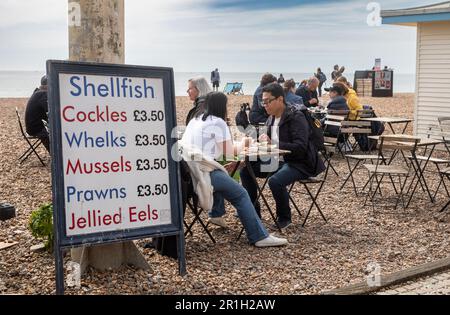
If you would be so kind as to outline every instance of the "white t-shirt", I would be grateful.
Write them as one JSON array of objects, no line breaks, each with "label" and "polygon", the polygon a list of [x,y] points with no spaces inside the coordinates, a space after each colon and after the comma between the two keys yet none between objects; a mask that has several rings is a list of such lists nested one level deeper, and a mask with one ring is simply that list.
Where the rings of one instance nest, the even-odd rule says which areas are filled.
[{"label": "white t-shirt", "polygon": [[202,119],[203,115],[199,117],[191,120],[186,128],[181,141],[190,144],[203,152],[204,156],[213,159],[219,159],[223,153],[222,148],[217,145],[232,139],[228,126],[223,119],[213,116],[208,116],[204,122]]},{"label": "white t-shirt", "polygon": [[274,121],[271,132],[271,143],[277,146],[278,148],[279,144],[279,134],[278,136],[279,129],[278,127],[281,117],[277,118],[275,118]]}]

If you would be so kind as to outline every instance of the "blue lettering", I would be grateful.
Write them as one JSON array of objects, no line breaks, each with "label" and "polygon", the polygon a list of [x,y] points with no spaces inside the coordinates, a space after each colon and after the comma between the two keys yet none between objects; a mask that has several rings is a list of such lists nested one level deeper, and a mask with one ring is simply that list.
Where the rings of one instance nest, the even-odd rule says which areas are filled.
[{"label": "blue lettering", "polygon": [[75,143],[77,147],[79,147],[81,143],[83,135],[83,133],[80,133],[78,139],[75,133],[72,134],[71,139],[69,136],[67,132],[65,132],[65,136],[68,143],[71,148],[73,147],[71,146]]},{"label": "blue lettering", "polygon": [[95,192],[97,199],[105,199],[107,198],[109,189],[105,190],[99,190],[101,191],[95,190]]},{"label": "blue lettering", "polygon": [[88,88],[91,87],[92,89],[92,96],[96,96],[95,89],[95,85],[92,83],[87,83],[86,76],[83,76],[84,84],[84,96],[88,96]]},{"label": "blue lettering", "polygon": [[149,89],[151,93],[151,98],[155,98],[154,93],[154,88],[151,86],[147,86],[147,81],[148,80],[144,79],[144,88],[145,98],[148,98],[148,94],[147,93]]},{"label": "blue lettering", "polygon": [[77,89],[78,92],[71,91],[70,94],[73,96],[79,96],[81,93],[81,87],[75,83],[75,80],[80,80],[80,77],[76,76],[72,76],[70,79],[70,83],[73,87]]},{"label": "blue lettering", "polygon": [[106,97],[110,94],[108,93],[109,91],[108,86],[104,84],[100,84],[98,87],[98,92],[101,97]]},{"label": "blue lettering", "polygon": [[70,197],[76,193],[76,188],[72,186],[67,186],[67,201],[70,202]]},{"label": "blue lettering", "polygon": [[135,86],[135,93],[136,93],[135,97],[138,98],[142,98],[142,94],[143,96],[141,89],[142,91],[142,86],[138,85],[139,86]]}]

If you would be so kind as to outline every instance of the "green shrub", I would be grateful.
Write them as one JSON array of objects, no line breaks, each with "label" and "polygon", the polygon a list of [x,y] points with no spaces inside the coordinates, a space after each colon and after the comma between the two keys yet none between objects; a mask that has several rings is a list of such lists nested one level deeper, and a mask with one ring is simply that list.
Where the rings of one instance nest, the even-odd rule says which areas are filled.
[{"label": "green shrub", "polygon": [[50,251],[53,249],[53,241],[54,237],[53,224],[53,212],[52,203],[42,205],[37,209],[32,212],[29,223],[29,227],[33,236],[44,241],[45,248]]}]

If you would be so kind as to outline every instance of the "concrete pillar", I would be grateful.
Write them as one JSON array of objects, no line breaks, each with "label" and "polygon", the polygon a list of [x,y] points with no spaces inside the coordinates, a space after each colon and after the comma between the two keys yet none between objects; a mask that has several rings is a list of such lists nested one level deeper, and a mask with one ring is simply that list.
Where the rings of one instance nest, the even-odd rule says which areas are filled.
[{"label": "concrete pillar", "polygon": [[[69,0],[69,59],[72,61],[83,61],[124,64],[124,0]],[[71,254],[73,261],[80,263],[82,273],[88,265],[100,270],[114,269],[118,268],[123,264],[132,264],[139,268],[146,269],[150,267],[141,253],[133,242],[118,243],[72,249]]]},{"label": "concrete pillar", "polygon": [[72,61],[86,61],[110,63],[124,63],[125,59],[124,48],[124,0],[69,0],[69,59]]}]

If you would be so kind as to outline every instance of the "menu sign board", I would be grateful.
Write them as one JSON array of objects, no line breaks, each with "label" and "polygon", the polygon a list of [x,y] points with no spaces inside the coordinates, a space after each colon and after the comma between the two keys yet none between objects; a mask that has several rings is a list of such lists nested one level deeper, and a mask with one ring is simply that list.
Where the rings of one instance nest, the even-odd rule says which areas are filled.
[{"label": "menu sign board", "polygon": [[176,121],[172,69],[49,61],[48,68],[51,85],[50,90],[52,142],[54,200],[60,245],[72,245],[146,237],[167,233],[172,235],[182,231],[180,192],[178,168],[170,153],[175,140],[170,137]]}]

